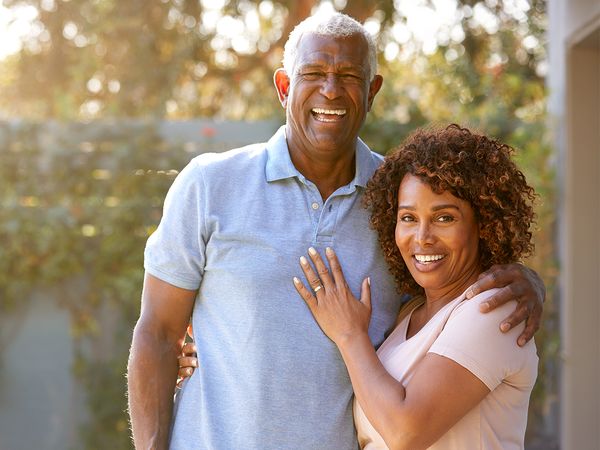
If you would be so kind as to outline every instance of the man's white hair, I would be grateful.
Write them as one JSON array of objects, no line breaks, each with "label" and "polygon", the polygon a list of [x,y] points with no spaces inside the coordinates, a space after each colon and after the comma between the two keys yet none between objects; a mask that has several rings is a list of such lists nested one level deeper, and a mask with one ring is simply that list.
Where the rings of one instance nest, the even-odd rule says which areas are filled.
[{"label": "man's white hair", "polygon": [[370,33],[365,29],[363,25],[351,17],[345,14],[337,12],[325,13],[321,12],[307,18],[298,24],[291,32],[284,48],[283,63],[283,67],[291,79],[295,74],[293,72],[296,60],[298,46],[301,38],[305,34],[313,34],[321,36],[328,36],[336,38],[346,38],[357,34],[363,36],[368,46],[369,78],[370,82],[377,73],[377,58],[375,42]]}]

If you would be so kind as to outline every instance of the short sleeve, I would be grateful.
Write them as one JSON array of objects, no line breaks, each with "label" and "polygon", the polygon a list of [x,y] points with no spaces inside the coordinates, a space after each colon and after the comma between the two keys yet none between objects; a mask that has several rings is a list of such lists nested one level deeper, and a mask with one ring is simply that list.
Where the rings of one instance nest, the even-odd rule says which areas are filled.
[{"label": "short sleeve", "polygon": [[437,339],[428,351],[451,359],[467,369],[480,379],[491,391],[501,383],[513,375],[521,372],[528,373],[533,366],[537,367],[537,358],[535,345],[532,339],[523,347],[519,347],[516,342],[518,337],[525,327],[523,322],[505,334],[499,330],[500,323],[513,311],[516,305],[515,301],[509,302],[485,314],[479,311],[479,305],[496,291],[491,290],[482,293],[470,300],[466,300],[460,303],[451,314],[444,328]]},{"label": "short sleeve", "polygon": [[180,288],[192,290],[198,289],[204,272],[206,235],[205,216],[204,182],[200,166],[195,158],[182,170],[173,183],[166,196],[163,209],[163,216],[157,229],[149,238],[146,244],[144,255],[144,267],[147,273]]}]

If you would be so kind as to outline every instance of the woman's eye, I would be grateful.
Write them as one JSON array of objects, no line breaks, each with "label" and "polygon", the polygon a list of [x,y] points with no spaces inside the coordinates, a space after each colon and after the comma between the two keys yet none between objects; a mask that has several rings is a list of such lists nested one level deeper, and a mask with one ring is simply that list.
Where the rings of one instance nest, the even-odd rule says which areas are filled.
[{"label": "woman's eye", "polygon": [[439,216],[437,220],[440,222],[444,222],[445,223],[454,221],[454,217],[450,215],[441,215],[443,216]]},{"label": "woman's eye", "polygon": [[400,221],[405,222],[412,222],[414,221],[414,217],[409,215],[403,215],[400,217]]}]

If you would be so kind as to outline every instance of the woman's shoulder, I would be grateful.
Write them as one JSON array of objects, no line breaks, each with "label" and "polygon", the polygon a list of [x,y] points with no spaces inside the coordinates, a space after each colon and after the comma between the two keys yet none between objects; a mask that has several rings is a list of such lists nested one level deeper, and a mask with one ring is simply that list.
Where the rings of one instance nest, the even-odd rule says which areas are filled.
[{"label": "woman's shoulder", "polygon": [[493,349],[510,353],[529,354],[524,358],[533,357],[537,354],[534,338],[522,347],[517,346],[517,339],[524,329],[526,323],[522,322],[506,332],[501,331],[500,326],[504,321],[515,309],[517,305],[517,300],[511,300],[487,312],[481,312],[480,306],[501,289],[490,289],[479,294],[470,299],[465,299],[458,303],[450,315],[444,329],[455,338],[462,334],[462,341],[471,345],[486,347],[493,353]]},{"label": "woman's shoulder", "polygon": [[527,386],[532,385],[536,377],[538,360],[536,347],[533,339],[521,348],[517,344],[517,339],[525,327],[523,322],[507,332],[500,331],[500,323],[514,311],[516,301],[510,301],[486,313],[481,312],[479,306],[499,290],[495,289],[480,294],[469,300],[463,300],[452,311],[442,331],[429,351],[451,359],[469,370],[484,382],[491,390],[504,380],[510,380],[516,384]]}]

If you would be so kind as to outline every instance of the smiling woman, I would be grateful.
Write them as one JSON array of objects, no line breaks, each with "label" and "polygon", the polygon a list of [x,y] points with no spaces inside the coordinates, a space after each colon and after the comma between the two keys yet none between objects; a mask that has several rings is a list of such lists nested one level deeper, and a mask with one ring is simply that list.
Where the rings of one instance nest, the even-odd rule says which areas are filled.
[{"label": "smiling woman", "polygon": [[512,148],[454,124],[442,129],[419,130],[388,155],[367,186],[364,202],[371,210],[371,219],[390,269],[396,278],[400,292],[421,294],[402,308],[394,329],[376,352],[367,336],[371,311],[370,278],[364,280],[359,300],[349,289],[335,252],[331,248],[325,249],[329,268],[314,248],[308,250],[312,264],[303,256],[300,263],[311,290],[295,277],[294,284],[323,331],[337,346],[347,367],[355,394],[354,416],[360,447],[368,450],[399,449],[523,449],[529,397],[537,375],[538,358],[533,340],[518,348],[514,341],[524,324],[504,334],[496,326],[516,301],[483,315],[480,308],[498,290],[489,288],[467,301],[467,293],[483,271],[495,264],[505,264],[517,261],[532,250],[530,227],[533,217],[533,191],[511,159]]},{"label": "smiling woman", "polygon": [[468,286],[475,282],[481,272],[481,262],[479,258],[479,231],[475,212],[468,202],[453,195],[448,191],[437,194],[428,184],[412,174],[407,174],[400,184],[398,198],[397,226],[395,232],[395,241],[406,266],[416,283],[424,289],[428,300],[432,302],[455,298],[464,290],[463,286]]},{"label": "smiling woman", "polygon": [[458,202],[467,203],[473,210],[478,223],[479,243],[479,263],[483,271],[494,265],[518,261],[532,253],[533,246],[529,229],[534,217],[532,203],[535,197],[533,189],[527,184],[524,176],[511,159],[514,149],[491,138],[473,133],[454,124],[442,130],[421,129],[409,136],[402,146],[387,155],[385,164],[377,171],[369,184],[365,198],[365,204],[372,211],[371,222],[378,235],[380,243],[389,266],[397,281],[400,292],[423,294],[423,289],[411,275],[396,241],[397,224],[399,219],[403,219],[398,209],[399,201],[399,187],[408,174],[429,186],[433,193],[450,195]]}]

